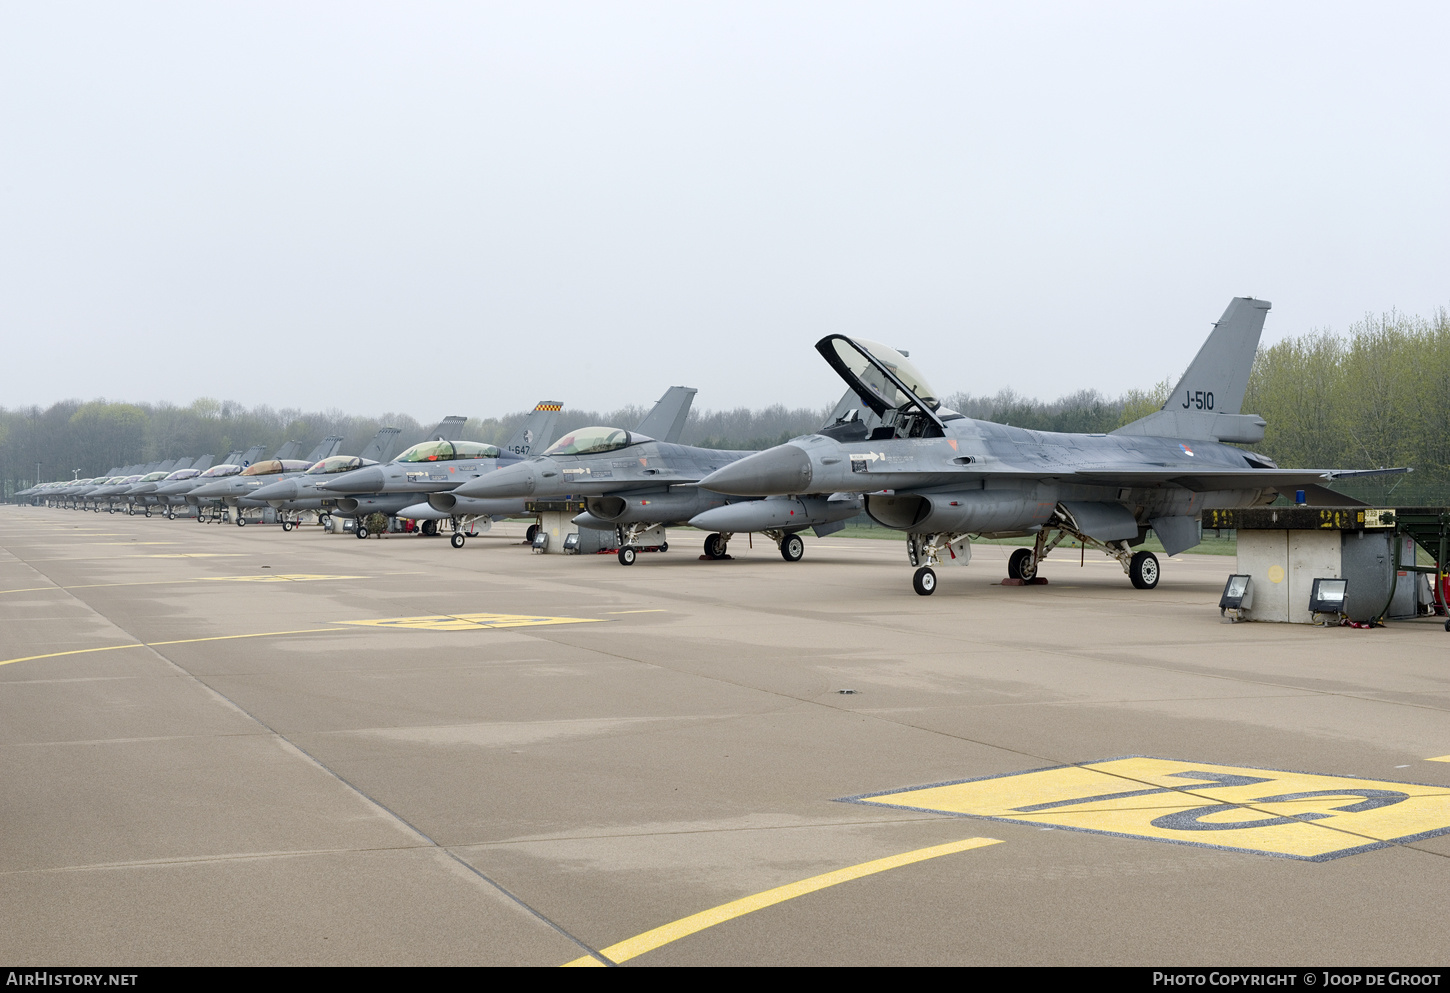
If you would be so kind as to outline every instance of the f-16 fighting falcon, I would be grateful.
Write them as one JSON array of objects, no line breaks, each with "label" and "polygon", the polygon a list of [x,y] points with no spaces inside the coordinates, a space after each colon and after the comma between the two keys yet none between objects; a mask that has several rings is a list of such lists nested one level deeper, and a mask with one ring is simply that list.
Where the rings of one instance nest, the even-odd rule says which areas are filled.
[{"label": "f-16 fighting falcon", "polygon": [[[361,519],[373,513],[424,519],[424,534],[437,535],[437,520],[456,515],[434,512],[426,503],[416,507],[428,494],[453,489],[464,481],[522,457],[551,432],[563,403],[556,401],[540,401],[503,450],[489,444],[438,437],[413,446],[386,465],[370,465],[335,475],[324,472],[313,488],[324,497],[332,499],[332,514],[356,518],[355,533],[361,539],[370,534]],[[463,530],[457,530],[454,536],[455,547],[463,543]]]},{"label": "f-16 fighting falcon", "polygon": [[[302,512],[313,511],[322,525],[329,517],[328,510],[336,504],[336,497],[319,489],[319,484],[341,473],[376,464],[391,457],[400,429],[384,426],[358,456],[331,455],[316,462],[301,476],[281,480],[260,488],[250,495],[253,499],[265,502],[278,510],[283,530],[290,531],[299,524]],[[285,516],[290,511],[298,515],[295,519]],[[461,419],[449,419],[457,422],[456,427],[461,430]]]},{"label": "f-16 fighting falcon", "polygon": [[1265,421],[1240,411],[1269,302],[1235,297],[1161,410],[1106,434],[1072,434],[1034,431],[970,419],[943,407],[923,377],[901,353],[875,342],[831,334],[816,343],[816,349],[883,422],[862,440],[844,440],[829,428],[737,461],[703,478],[699,486],[722,493],[752,496],[834,493],[865,494],[865,511],[880,524],[906,531],[916,593],[930,596],[938,582],[933,568],[945,557],[963,564],[970,558],[970,537],[1034,537],[1033,547],[1015,550],[1008,563],[1009,579],[1032,581],[1045,557],[1069,536],[1118,560],[1137,589],[1152,589],[1160,580],[1157,556],[1137,548],[1152,529],[1170,556],[1199,544],[1198,518],[1205,509],[1241,507],[1271,502],[1281,490],[1302,489],[1311,503],[1344,501],[1320,484],[1333,479],[1406,470],[1282,470],[1270,459],[1227,443],[1255,444],[1264,438]]},{"label": "f-16 fighting falcon", "polygon": [[[686,522],[711,532],[703,545],[707,559],[727,558],[727,543],[735,532],[761,532],[775,540],[785,561],[799,561],[805,550],[800,532],[811,526],[819,537],[841,529],[843,521],[860,513],[860,498],[850,494],[792,499],[738,500],[695,486],[696,482],[722,466],[753,453],[708,449],[658,441],[644,433],[609,427],[587,427],[566,435],[539,456],[464,484],[449,496],[482,500],[535,499],[572,495],[583,496],[586,510],[572,520],[577,526],[615,532],[619,543],[618,561],[626,566],[634,563],[643,535],[659,527]],[[868,425],[858,417],[859,400],[849,391],[830,422],[844,430],[859,430],[864,438]]]}]

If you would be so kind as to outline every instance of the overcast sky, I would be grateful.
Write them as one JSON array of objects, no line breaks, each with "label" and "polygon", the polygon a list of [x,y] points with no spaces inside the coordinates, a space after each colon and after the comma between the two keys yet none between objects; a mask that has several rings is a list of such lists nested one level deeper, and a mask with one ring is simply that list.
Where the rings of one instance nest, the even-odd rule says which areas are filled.
[{"label": "overcast sky", "polygon": [[671,383],[699,387],[698,407],[825,405],[841,388],[811,345],[839,331],[907,347],[938,392],[1015,390],[1047,399],[1087,386],[1112,394],[1179,375],[1233,295],[1271,299],[1266,342],[1393,308],[1427,315],[1450,302],[1450,4],[1265,3],[663,3],[66,2],[0,0],[0,406],[47,404],[67,397],[186,402],[201,396],[308,409],[490,416],[550,398],[597,409],[653,400]]}]

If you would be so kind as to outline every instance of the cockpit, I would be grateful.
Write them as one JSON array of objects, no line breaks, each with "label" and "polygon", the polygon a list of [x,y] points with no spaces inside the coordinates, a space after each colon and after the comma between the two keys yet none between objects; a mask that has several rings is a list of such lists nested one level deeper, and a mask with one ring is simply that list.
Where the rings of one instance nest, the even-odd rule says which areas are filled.
[{"label": "cockpit", "polygon": [[302,460],[281,460],[272,459],[257,462],[243,470],[241,474],[245,476],[254,476],[269,475],[304,471],[312,464]]},{"label": "cockpit", "polygon": [[211,479],[220,478],[239,474],[242,470],[241,466],[233,464],[228,464],[224,463],[211,467],[200,474],[200,478]]},{"label": "cockpit", "polygon": [[879,416],[882,423],[870,431],[869,440],[939,437],[945,434],[944,421],[962,416],[943,407],[935,392],[903,353],[877,342],[831,334],[818,342],[816,348],[855,393],[862,402]]},{"label": "cockpit", "polygon": [[364,459],[359,456],[332,456],[316,463],[306,470],[306,474],[315,475],[336,474],[371,465],[378,464],[373,460]]},{"label": "cockpit", "polygon": [[495,446],[477,442],[433,440],[421,443],[412,447],[397,457],[394,461],[413,463],[499,458],[501,454],[500,449]]},{"label": "cockpit", "polygon": [[193,478],[201,474],[201,470],[187,468],[175,471],[165,477],[165,480],[172,481],[183,480]]},{"label": "cockpit", "polygon": [[645,436],[616,428],[594,426],[583,428],[565,435],[548,447],[542,454],[546,456],[574,456],[606,453],[653,440]]},{"label": "cockpit", "polygon": [[167,473],[163,472],[153,472],[143,476],[138,482],[152,482],[161,480],[167,477]]}]

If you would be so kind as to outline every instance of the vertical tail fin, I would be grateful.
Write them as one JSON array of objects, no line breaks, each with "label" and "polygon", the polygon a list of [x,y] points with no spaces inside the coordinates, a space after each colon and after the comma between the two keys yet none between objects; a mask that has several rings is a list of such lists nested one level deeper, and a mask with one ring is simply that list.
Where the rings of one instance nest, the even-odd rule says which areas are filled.
[{"label": "vertical tail fin", "polygon": [[676,386],[668,389],[637,427],[637,432],[660,441],[677,443],[683,432],[693,400],[697,392],[695,388]]},{"label": "vertical tail fin", "polygon": [[360,454],[362,459],[380,462],[387,462],[393,455],[400,429],[393,427],[382,427]]},{"label": "vertical tail fin", "polygon": [[881,423],[879,415],[861,400],[853,389],[848,388],[826,419],[823,428],[828,428],[838,425],[859,423],[866,433]]},{"label": "vertical tail fin", "polygon": [[559,401],[540,401],[530,413],[522,425],[506,443],[505,448],[514,454],[525,455],[542,451],[553,438],[554,428],[563,403]]},{"label": "vertical tail fin", "polygon": [[341,445],[343,440],[342,436],[328,436],[321,441],[307,457],[307,461],[314,463],[336,454]]},{"label": "vertical tail fin", "polygon": [[294,440],[290,440],[280,447],[273,458],[277,460],[291,459],[295,458],[301,447],[301,443]]},{"label": "vertical tail fin", "polygon": [[265,450],[264,446],[258,445],[252,447],[242,454],[238,463],[244,468],[252,464],[264,454]]},{"label": "vertical tail fin", "polygon": [[1232,442],[1253,443],[1263,439],[1265,423],[1258,417],[1240,412],[1270,302],[1247,297],[1233,299],[1161,410],[1117,429],[1114,433]]},{"label": "vertical tail fin", "polygon": [[204,470],[211,467],[212,463],[212,455],[209,453],[198,459],[186,468],[197,470]]},{"label": "vertical tail fin", "polygon": [[467,420],[464,416],[452,415],[444,418],[429,436],[427,440],[441,440],[452,441],[460,439]]}]

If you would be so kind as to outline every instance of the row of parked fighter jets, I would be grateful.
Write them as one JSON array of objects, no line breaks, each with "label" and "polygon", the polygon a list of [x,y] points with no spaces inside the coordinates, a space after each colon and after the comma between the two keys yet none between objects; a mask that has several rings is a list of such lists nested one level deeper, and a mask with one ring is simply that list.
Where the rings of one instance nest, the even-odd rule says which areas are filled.
[{"label": "row of parked fighter jets", "polygon": [[1118,560],[1135,588],[1152,589],[1160,577],[1157,557],[1140,547],[1151,529],[1170,556],[1198,544],[1203,510],[1258,505],[1290,492],[1299,502],[1342,505],[1354,502],[1322,485],[1336,478],[1405,470],[1280,470],[1270,458],[1241,447],[1263,441],[1265,421],[1240,409],[1269,303],[1235,297],[1162,409],[1106,435],[1041,432],[970,419],[946,408],[904,353],[874,342],[829,334],[815,348],[846,383],[846,393],[819,431],[759,453],[708,449],[678,444],[695,390],[673,386],[636,428],[588,427],[567,434],[545,447],[562,404],[542,401],[503,448],[459,439],[464,418],[446,418],[427,440],[388,460],[396,429],[384,429],[360,456],[336,456],[340,439],[330,437],[306,460],[291,460],[296,446],[260,463],[256,448],[210,468],[157,466],[31,488],[17,496],[61,506],[174,515],[184,505],[204,521],[226,515],[245,525],[247,509],[272,506],[288,530],[307,512],[355,519],[359,538],[372,514],[421,521],[424,532],[436,535],[439,521],[452,521],[454,548],[481,524],[527,514],[532,503],[569,497],[585,505],[573,521],[580,527],[614,532],[621,564],[632,564],[642,541],[662,526],[686,523],[707,532],[705,557],[723,559],[735,533],[761,533],[774,539],[787,562],[803,557],[802,531],[831,534],[863,510],[879,524],[905,531],[916,593],[932,594],[941,561],[969,562],[973,536],[1030,538],[1008,561],[1009,579],[1031,583],[1043,558],[1068,537]]}]

